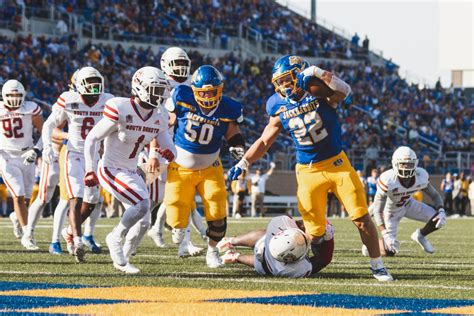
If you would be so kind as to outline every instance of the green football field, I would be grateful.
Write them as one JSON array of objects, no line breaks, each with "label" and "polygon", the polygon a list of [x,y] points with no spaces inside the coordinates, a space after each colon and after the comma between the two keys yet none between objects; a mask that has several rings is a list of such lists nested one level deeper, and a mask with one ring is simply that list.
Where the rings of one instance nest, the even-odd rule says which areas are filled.
[{"label": "green football field", "polygon": [[[445,228],[433,234],[429,238],[435,249],[435,254],[431,255],[424,253],[419,246],[410,240],[410,234],[422,224],[412,221],[402,221],[399,236],[402,251],[399,256],[385,259],[386,265],[395,278],[396,282],[380,284],[370,274],[368,259],[361,255],[361,243],[356,229],[348,219],[331,219],[336,229],[335,240],[335,251],[333,261],[329,266],[313,278],[295,280],[257,276],[252,269],[239,265],[230,265],[220,269],[210,269],[206,267],[204,255],[183,259],[176,256],[177,248],[172,246],[162,249],[156,248],[151,240],[146,236],[137,255],[130,261],[143,271],[138,275],[125,275],[114,269],[107,251],[99,255],[87,254],[87,264],[75,264],[73,257],[66,254],[59,256],[52,256],[47,251],[50,239],[52,219],[42,219],[36,232],[37,240],[41,250],[37,252],[29,252],[23,249],[18,240],[14,238],[9,220],[4,218],[0,223],[0,281],[37,282],[115,286],[146,286],[264,290],[287,291],[306,291],[320,293],[338,293],[397,297],[474,299],[474,218],[463,219],[449,219]],[[246,219],[236,220],[230,219],[229,224],[228,235],[235,235],[266,226],[268,219]],[[105,236],[117,222],[117,219],[99,219],[96,235],[97,241],[105,245]],[[192,241],[197,244],[204,247],[203,243],[193,231]],[[166,231],[166,242],[171,245],[170,234]]]}]

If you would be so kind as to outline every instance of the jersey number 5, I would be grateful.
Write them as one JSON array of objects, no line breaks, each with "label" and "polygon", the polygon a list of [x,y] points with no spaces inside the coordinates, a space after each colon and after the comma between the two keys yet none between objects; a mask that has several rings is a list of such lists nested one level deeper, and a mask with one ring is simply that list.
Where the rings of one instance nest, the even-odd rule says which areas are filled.
[{"label": "jersey number 5", "polygon": [[326,129],[322,127],[322,121],[320,116],[316,111],[312,111],[305,114],[303,119],[300,117],[295,117],[289,120],[288,125],[292,132],[295,137],[300,145],[307,146],[314,144],[324,139],[328,134]]},{"label": "jersey number 5", "polygon": [[2,120],[2,125],[4,132],[5,137],[8,138],[23,138],[25,134],[20,131],[21,130],[23,126],[22,119],[18,117],[11,119],[6,119]]},{"label": "jersey number 5", "polygon": [[207,145],[211,142],[213,134],[214,126],[206,123],[202,125],[202,127],[198,130],[193,129],[193,125],[194,126],[200,127],[200,123],[195,121],[189,120],[188,120],[186,124],[186,128],[185,137],[188,141],[193,142],[197,139],[199,144],[206,145]]}]

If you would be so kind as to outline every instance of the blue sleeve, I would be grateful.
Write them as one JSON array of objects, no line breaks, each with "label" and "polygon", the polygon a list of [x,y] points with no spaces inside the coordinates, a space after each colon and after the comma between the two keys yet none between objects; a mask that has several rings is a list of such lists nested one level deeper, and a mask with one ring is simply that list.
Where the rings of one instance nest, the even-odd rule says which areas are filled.
[{"label": "blue sleeve", "polygon": [[238,123],[242,123],[243,121],[243,107],[241,103],[233,99],[224,96],[221,102],[223,102],[224,103],[222,108],[223,110],[221,116],[222,118],[230,120],[235,121]]},{"label": "blue sleeve", "polygon": [[266,111],[269,116],[275,116],[279,114],[279,111],[282,106],[285,106],[285,102],[279,95],[275,93],[267,100],[266,107]]},{"label": "blue sleeve", "polygon": [[188,89],[190,90],[192,89],[184,85],[178,85],[174,90],[172,95],[172,99],[174,106],[174,108],[172,112],[176,114],[177,115],[179,115],[182,109],[180,105],[180,103],[188,103],[190,102],[186,100],[191,94],[192,96],[192,91],[188,91]]}]

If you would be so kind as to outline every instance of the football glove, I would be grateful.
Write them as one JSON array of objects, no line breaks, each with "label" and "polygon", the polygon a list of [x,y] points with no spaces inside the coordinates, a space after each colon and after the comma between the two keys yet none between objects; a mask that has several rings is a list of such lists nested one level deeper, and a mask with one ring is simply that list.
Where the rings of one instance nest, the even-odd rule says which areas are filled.
[{"label": "football glove", "polygon": [[233,264],[238,262],[238,259],[240,255],[240,253],[235,252],[232,250],[228,250],[222,257],[221,255],[221,259],[224,264]]},{"label": "football glove", "polygon": [[310,66],[299,73],[297,74],[297,78],[296,87],[306,91],[308,88],[308,84],[310,80],[314,77],[321,78],[324,71],[318,67],[314,66]]},{"label": "football glove", "polygon": [[232,158],[238,161],[240,161],[243,157],[245,152],[243,147],[230,147],[229,149],[230,155],[231,153]]},{"label": "football glove", "polygon": [[382,232],[384,243],[387,249],[388,250],[396,254],[397,253],[399,253],[400,249],[400,242],[390,235],[387,230],[386,230]]},{"label": "football glove", "polygon": [[46,145],[48,146],[44,146],[42,153],[43,160],[48,164],[53,164],[55,155],[54,154],[53,150],[51,146],[52,145]]},{"label": "football glove", "polygon": [[38,155],[35,149],[30,149],[20,156],[25,160],[23,160],[23,164],[26,166],[27,166],[35,162]]},{"label": "football glove", "polygon": [[242,158],[239,162],[228,171],[228,180],[232,181],[237,180],[239,176],[243,173],[243,171],[248,169],[249,165],[248,161],[244,158]]},{"label": "football glove", "polygon": [[84,177],[84,182],[85,186],[90,187],[98,186],[99,184],[99,180],[95,172],[94,171],[90,171],[86,173]]},{"label": "football glove", "polygon": [[172,162],[174,160],[175,156],[171,150],[169,149],[160,149],[159,152],[161,156],[169,162]]},{"label": "football glove", "polygon": [[438,211],[437,217],[436,215],[432,220],[433,221],[437,221],[435,226],[437,230],[438,229],[442,228],[446,223],[446,214],[444,208],[440,208]]}]

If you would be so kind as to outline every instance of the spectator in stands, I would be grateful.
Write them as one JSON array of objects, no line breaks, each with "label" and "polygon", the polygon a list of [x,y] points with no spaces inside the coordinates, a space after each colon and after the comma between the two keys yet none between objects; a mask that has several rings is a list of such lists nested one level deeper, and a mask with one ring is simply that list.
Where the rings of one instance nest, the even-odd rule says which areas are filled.
[{"label": "spectator in stands", "polygon": [[454,211],[453,206],[453,197],[454,181],[452,176],[450,172],[447,172],[445,176],[441,183],[441,187],[440,188],[444,195],[444,206],[447,213],[447,215],[452,215]]},{"label": "spectator in stands", "polygon": [[233,182],[233,191],[234,193],[233,200],[232,217],[239,219],[242,217],[243,209],[245,198],[248,194],[250,185],[250,182],[246,171],[244,171],[239,179]]},{"label": "spectator in stands", "polygon": [[353,36],[351,40],[351,42],[352,46],[357,47],[359,46],[359,42],[360,38],[357,33],[357,31]]},{"label": "spectator in stands", "polygon": [[465,215],[474,216],[474,183],[473,176],[469,176],[468,179],[469,185],[468,192],[468,196],[470,203],[470,213]]},{"label": "spectator in stands", "polygon": [[374,169],[371,170],[371,174],[370,177],[367,178],[367,186],[368,202],[369,206],[373,203],[374,199],[377,189],[378,174],[378,170],[374,168]]},{"label": "spectator in stands", "polygon": [[454,182],[454,185],[453,194],[455,206],[456,211],[459,217],[464,217],[466,213],[466,209],[468,201],[468,194],[469,184],[465,176],[464,172],[461,172],[459,176]]},{"label": "spectator in stands", "polygon": [[260,168],[256,170],[256,174],[251,177],[251,216],[256,218],[257,214],[257,208],[261,217],[264,217],[265,213],[264,204],[264,198],[265,194],[266,182],[272,174],[276,165],[272,161],[270,164],[270,169],[264,174],[262,174],[262,170]]},{"label": "spectator in stands", "polygon": [[366,34],[365,38],[362,43],[363,52],[366,54],[368,54],[369,50],[369,40]]}]

